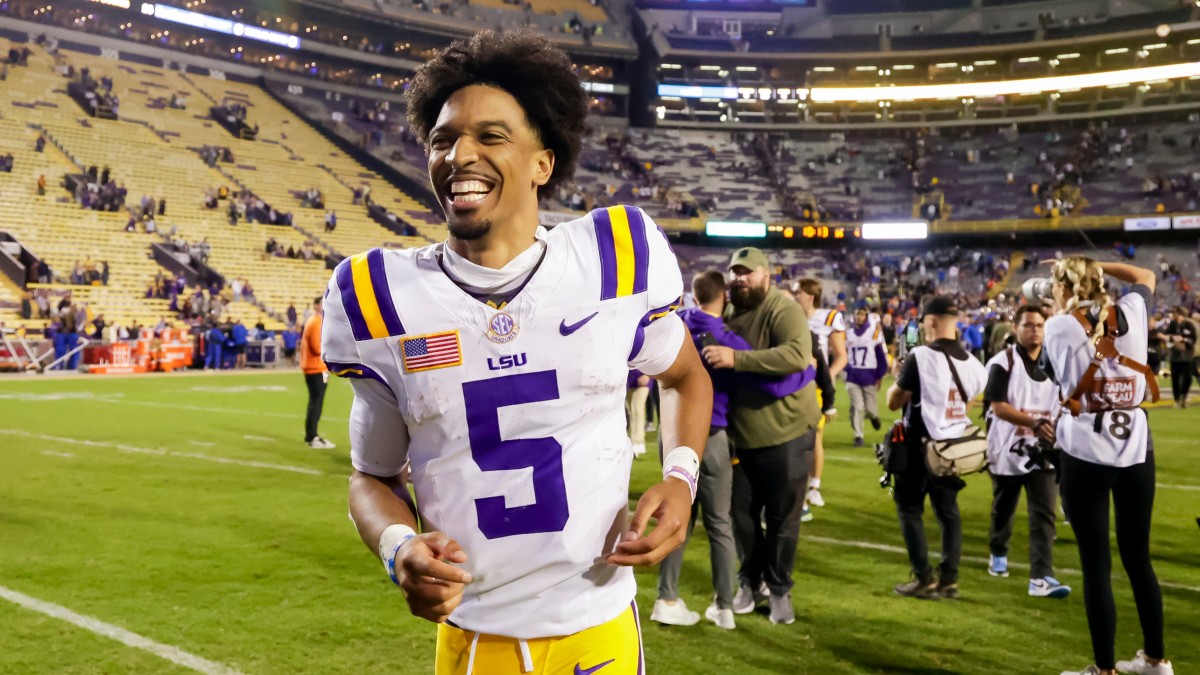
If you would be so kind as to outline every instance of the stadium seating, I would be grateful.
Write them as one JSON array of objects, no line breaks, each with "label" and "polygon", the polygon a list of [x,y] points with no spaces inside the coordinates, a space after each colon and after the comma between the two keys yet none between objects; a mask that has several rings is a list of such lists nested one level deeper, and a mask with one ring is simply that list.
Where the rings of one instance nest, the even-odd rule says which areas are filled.
[{"label": "stadium seating", "polygon": [[[206,239],[211,248],[208,264],[227,279],[243,279],[253,287],[255,304],[237,302],[225,315],[277,328],[288,304],[302,307],[322,292],[329,276],[323,255],[348,256],[376,246],[409,247],[444,238],[444,226],[415,201],[351,159],[255,85],[196,78],[150,66],[100,61],[69,53],[59,58],[91,67],[93,77],[110,76],[120,101],[119,122],[89,119],[65,94],[66,79],[53,70],[53,59],[36,49],[28,67],[11,69],[0,109],[0,137],[13,140],[16,168],[12,174],[0,174],[0,230],[10,231],[62,277],[84,256],[109,262],[111,275],[108,286],[88,287],[49,284],[56,296],[68,291],[111,322],[153,324],[166,312],[166,300],[145,300],[144,294],[160,268],[150,255],[150,246],[172,234],[192,244]],[[88,166],[109,167],[113,178],[128,189],[127,204],[137,204],[143,195],[166,200],[166,214],[157,219],[159,235],[123,232],[128,214],[82,210],[58,184],[65,173],[82,173]],[[224,185],[233,190],[248,189],[280,212],[293,213],[293,227],[242,222],[230,227],[222,203],[217,211],[202,208],[205,191]],[[422,237],[402,237],[370,220],[363,206],[352,204],[354,189],[364,182],[372,185],[371,199],[413,220]],[[248,107],[248,122],[263,127],[257,141],[234,138],[200,111],[229,99]],[[326,208],[338,212],[338,228],[324,234],[324,209],[302,208],[296,192],[312,188],[323,192]],[[282,247],[300,250],[308,240],[318,256],[312,261],[266,256],[265,245],[272,237]],[[230,148],[234,161],[208,167],[198,151],[206,145]],[[47,196],[34,199],[36,176],[47,175]],[[189,98],[187,109],[172,108],[167,103],[177,91]],[[39,156],[32,148],[39,131],[51,141]],[[3,296],[0,305],[10,306],[20,299]]]}]

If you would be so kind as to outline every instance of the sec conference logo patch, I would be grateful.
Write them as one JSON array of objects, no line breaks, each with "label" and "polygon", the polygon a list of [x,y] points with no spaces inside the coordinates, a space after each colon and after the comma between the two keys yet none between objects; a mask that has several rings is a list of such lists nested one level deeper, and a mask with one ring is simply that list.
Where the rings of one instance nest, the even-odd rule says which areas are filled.
[{"label": "sec conference logo patch", "polygon": [[487,335],[488,339],[495,343],[502,344],[506,344],[512,341],[516,337],[519,332],[519,328],[513,318],[508,314],[504,312],[498,312],[489,319]]}]

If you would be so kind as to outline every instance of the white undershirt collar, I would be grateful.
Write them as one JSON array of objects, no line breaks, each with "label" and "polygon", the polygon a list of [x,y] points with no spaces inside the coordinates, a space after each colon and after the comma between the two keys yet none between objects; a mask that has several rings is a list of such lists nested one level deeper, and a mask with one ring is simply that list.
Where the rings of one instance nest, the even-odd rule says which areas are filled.
[{"label": "white undershirt collar", "polygon": [[499,269],[487,268],[476,264],[459,255],[449,245],[443,245],[443,265],[447,274],[465,290],[471,293],[488,295],[499,294],[514,290],[526,281],[538,264],[546,247],[547,230],[540,225],[535,232],[535,242],[528,248]]}]

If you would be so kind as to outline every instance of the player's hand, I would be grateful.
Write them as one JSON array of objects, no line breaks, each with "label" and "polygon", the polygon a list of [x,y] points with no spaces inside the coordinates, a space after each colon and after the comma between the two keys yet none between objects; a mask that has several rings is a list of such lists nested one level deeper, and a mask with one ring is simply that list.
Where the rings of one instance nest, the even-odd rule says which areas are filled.
[{"label": "player's hand", "polygon": [[1056,434],[1055,425],[1052,423],[1039,423],[1035,429],[1035,433],[1038,439],[1053,444],[1056,440]]},{"label": "player's hand", "polygon": [[[606,560],[611,564],[625,566],[639,565],[648,566],[656,564],[685,541],[692,503],[690,490],[685,482],[676,478],[668,478],[650,488],[640,498],[629,530],[623,536],[614,553],[610,554]],[[651,518],[657,521],[655,528],[646,536],[645,531]]]},{"label": "player's hand", "polygon": [[827,424],[833,423],[837,416],[837,412],[836,409],[831,409],[827,411],[823,411],[823,415]]},{"label": "player's hand", "polygon": [[404,543],[397,554],[396,575],[412,614],[436,623],[444,622],[461,602],[464,585],[471,582],[471,574],[449,563],[462,564],[468,557],[457,542],[441,532],[429,532],[417,536]]},{"label": "player's hand", "polygon": [[706,363],[713,368],[717,369],[734,367],[734,350],[728,347],[716,345],[705,346],[702,352],[702,356]]}]

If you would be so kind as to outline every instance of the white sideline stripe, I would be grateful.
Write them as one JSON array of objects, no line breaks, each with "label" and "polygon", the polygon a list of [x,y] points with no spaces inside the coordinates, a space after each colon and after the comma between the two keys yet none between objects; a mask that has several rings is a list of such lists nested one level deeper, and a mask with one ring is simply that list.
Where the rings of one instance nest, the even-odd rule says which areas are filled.
[{"label": "white sideline stripe", "polygon": [[247,434],[243,436],[244,439],[254,441],[270,441],[272,442],[276,440],[275,438],[271,437],[252,435]]},{"label": "white sideline stripe", "polygon": [[0,429],[0,433],[56,442],[94,447],[113,448],[123,452],[164,456],[171,456],[203,460],[218,463],[277,470],[316,476],[325,475],[321,471],[309,468],[247,460],[242,460],[210,456],[196,453],[178,452],[132,446],[121,444],[63,437],[32,433],[21,430],[7,429]]},{"label": "white sideline stripe", "polygon": [[[856,540],[843,540],[821,536],[801,534],[801,538],[818,543],[907,555],[907,550],[903,547]],[[1164,581],[1160,579],[1159,584],[1163,587],[1196,593],[1200,593],[1200,586],[1192,586]],[[1057,568],[1056,572],[1060,575],[1082,576],[1082,571],[1070,568]],[[968,556],[963,556],[962,561],[986,565],[990,562],[987,558]],[[1017,562],[1010,562],[1008,567],[1013,568],[1029,569],[1029,564]],[[929,550],[930,559],[941,555],[939,551]]]},{"label": "white sideline stripe", "polygon": [[122,643],[127,646],[143,650],[183,667],[208,675],[240,675],[240,671],[223,664],[205,659],[173,646],[160,643],[112,624],[104,622],[92,617],[79,614],[64,607],[23,594],[0,585],[0,598],[52,618],[67,622],[84,629]]},{"label": "white sideline stripe", "polygon": [[215,446],[215,443],[211,442],[191,440],[190,439],[189,444],[202,447],[211,447]]},{"label": "white sideline stripe", "polygon": [[876,459],[863,457],[842,455],[836,454],[831,454],[827,452],[825,455],[825,460],[830,461],[836,461],[860,463],[878,463]]},{"label": "white sideline stripe", "polygon": [[[87,401],[125,405],[138,405],[152,407],[227,414],[241,414],[258,416],[275,417],[289,419],[304,419],[306,415],[296,414],[258,411],[245,409],[235,409],[167,403],[151,401],[144,401],[95,398]],[[321,418],[326,421],[343,422],[348,421],[343,418],[325,417]]]},{"label": "white sideline stripe", "polygon": [[1194,485],[1165,484],[1160,483],[1156,485],[1159,488],[1192,491],[1200,491],[1200,486]]},{"label": "white sideline stripe", "polygon": [[53,451],[51,450],[43,450],[42,453],[43,455],[63,458],[73,458],[76,456],[71,453]]}]

